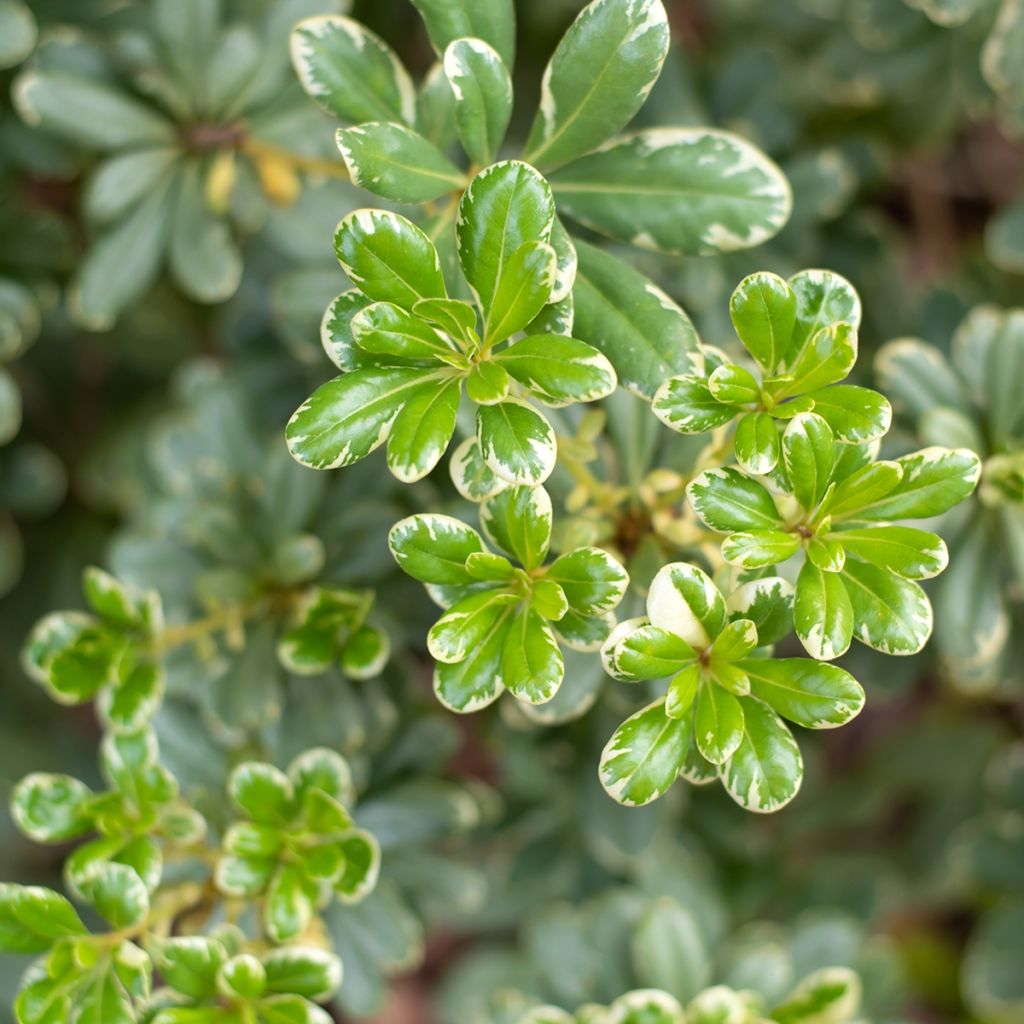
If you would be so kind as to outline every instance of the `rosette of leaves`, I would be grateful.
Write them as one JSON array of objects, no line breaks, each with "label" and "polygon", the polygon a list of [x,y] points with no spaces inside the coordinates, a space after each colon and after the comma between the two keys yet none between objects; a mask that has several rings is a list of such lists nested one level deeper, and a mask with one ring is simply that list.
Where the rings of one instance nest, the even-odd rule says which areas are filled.
[{"label": "rosette of leaves", "polygon": [[464,713],[478,710],[494,702],[506,689],[526,704],[540,704],[552,699],[563,681],[564,661],[560,646],[594,651],[606,636],[629,581],[626,571],[600,548],[577,548],[547,563],[553,517],[550,497],[543,488],[513,487],[500,492],[480,505],[480,522],[491,543],[506,554],[490,551],[477,531],[449,515],[417,514],[397,523],[390,532],[390,548],[401,570],[426,585],[430,594],[445,610],[428,634],[427,648],[435,660],[434,691],[445,707]]},{"label": "rosette of leaves", "polygon": [[83,574],[83,591],[92,612],[67,611],[50,613],[35,625],[22,651],[22,663],[27,673],[59,704],[74,705],[97,699],[98,710],[105,726],[117,732],[134,733],[152,717],[162,700],[166,678],[158,651],[164,628],[162,604],[158,593],[123,583],[103,570],[90,566]]},{"label": "rosette of leaves", "polygon": [[70,295],[72,315],[85,327],[104,331],[152,286],[165,264],[175,282],[191,298],[204,303],[222,302],[237,290],[244,264],[238,239],[259,227],[269,202],[290,202],[301,186],[300,169],[317,163],[309,116],[314,114],[292,81],[281,39],[301,7],[283,0],[244,20],[226,22],[222,4],[158,0],[150,6],[113,16],[104,27],[108,46],[60,36],[43,44],[15,82],[13,94],[18,112],[28,125],[79,146],[97,158],[83,195],[83,210],[92,230],[90,245],[73,278]]},{"label": "rosette of leaves", "polygon": [[703,570],[681,561],[662,567],[647,592],[647,617],[620,622],[605,643],[601,653],[608,673],[625,683],[670,677],[667,694],[635,713],[618,727],[601,754],[601,782],[613,799],[631,806],[645,805],[663,794],[680,775],[700,783],[718,775],[730,796],[745,809],[771,813],[795,797],[804,771],[799,748],[783,719],[811,729],[840,727],[860,712],[864,702],[864,691],[846,671],[805,658],[773,658],[767,648],[789,632],[791,588],[782,578],[763,577],[744,585],[726,600]]},{"label": "rosette of leaves", "polygon": [[945,673],[958,685],[970,690],[991,689],[1012,674],[1012,618],[1024,580],[1024,398],[1018,385],[1024,370],[1024,311],[982,306],[972,310],[954,333],[951,361],[936,348],[918,339],[902,338],[883,346],[875,360],[880,382],[892,396],[899,418],[926,444],[966,446],[982,455],[981,481],[974,497],[962,508],[960,522],[952,525],[950,567],[933,595],[937,622],[936,641]]},{"label": "rosette of leaves", "polygon": [[98,836],[77,847],[66,860],[64,870],[65,883],[73,895],[93,903],[103,913],[99,900],[113,898],[103,893],[106,886],[113,886],[124,904],[117,913],[132,920],[112,923],[117,927],[139,924],[150,910],[150,898],[162,881],[165,846],[180,854],[203,838],[207,826],[202,816],[180,797],[177,780],[159,761],[159,749],[154,730],[147,728],[134,733],[108,734],[101,744],[100,768],[109,788],[97,794],[74,776],[33,772],[18,783],[11,796],[11,813],[17,827],[36,843],[65,843],[95,832]]},{"label": "rosette of leaves", "polygon": [[[637,114],[659,76],[669,48],[669,22],[660,0],[595,0],[582,9],[555,48],[541,81],[541,99],[519,156],[549,177],[559,213],[609,237],[648,249],[693,255],[726,252],[758,245],[776,233],[790,215],[791,195],[785,176],[758,149],[730,133],[708,128],[652,128],[618,136]],[[470,7],[424,0],[416,4],[439,59],[418,87],[387,42],[352,19],[324,16],[298,23],[292,35],[292,58],[305,91],[343,123],[336,140],[354,183],[391,202],[425,204],[424,227],[450,268],[458,259],[457,200],[476,169],[513,147],[504,143],[513,102],[512,70],[515,42],[515,10],[512,0],[485,0]],[[616,257],[575,241],[558,221],[552,241],[560,262],[560,315],[577,311],[579,336],[609,356],[622,380],[654,390],[653,370],[636,358],[667,360],[669,372],[689,372],[685,352],[644,329],[647,321],[667,318],[657,312],[658,296],[643,276]],[[468,158],[469,170],[449,156],[456,138]],[[687,332],[689,321],[680,315],[671,326],[674,334]],[[578,262],[577,286],[568,292]]]},{"label": "rosette of leaves", "polygon": [[374,889],[380,869],[380,849],[372,834],[356,827],[348,809],[355,804],[356,794],[349,765],[337,752],[315,747],[296,758],[285,773],[265,762],[244,762],[233,770],[228,782],[229,797],[246,819],[230,825],[223,839],[223,855],[216,866],[216,887],[228,897],[248,900],[261,898],[264,928],[274,942],[286,942],[300,937],[334,898],[354,905]]},{"label": "rosette of leaves", "polygon": [[292,945],[269,949],[251,948],[240,929],[222,925],[211,934],[157,939],[152,944],[153,963],[164,983],[140,1008],[139,1024],[328,1024],[333,1018],[317,1004],[329,1000],[342,982],[342,965],[337,956],[320,948]]},{"label": "rosette of leaves", "polygon": [[289,448],[299,462],[321,470],[351,465],[387,441],[387,462],[393,474],[405,483],[420,480],[436,466],[453,437],[463,392],[476,407],[477,455],[494,475],[510,484],[538,485],[548,478],[556,462],[556,437],[548,420],[528,399],[555,407],[601,399],[615,390],[616,372],[597,349],[568,335],[572,324],[543,311],[572,284],[559,284],[559,256],[551,244],[555,207],[546,181],[527,164],[511,161],[490,166],[475,177],[458,205],[459,262],[479,308],[449,296],[434,242],[410,221],[388,210],[357,210],[340,221],[335,237],[335,250],[343,268],[358,288],[341,294],[329,308],[324,321],[324,348],[343,374],[321,386],[292,416],[286,431]]},{"label": "rosette of leaves", "polygon": [[720,551],[727,562],[744,570],[759,570],[794,559],[797,569],[794,605],[794,627],[805,649],[816,659],[831,660],[845,654],[853,638],[883,654],[908,655],[920,652],[932,632],[932,606],[917,580],[933,578],[947,566],[946,543],[932,532],[898,524],[899,520],[928,518],[946,512],[970,495],[978,481],[981,462],[970,449],[929,447],[893,460],[877,460],[877,445],[839,444],[825,419],[813,412],[797,414],[789,421],[781,438],[782,460],[771,474],[757,479],[729,466],[705,471],[687,485],[687,496],[692,508],[707,527],[726,536]]},{"label": "rosette of leaves", "polygon": [[856,445],[878,439],[890,429],[891,407],[881,394],[859,386],[839,384],[852,370],[857,358],[857,334],[861,318],[860,298],[846,280],[830,271],[802,271],[787,281],[771,273],[758,273],[745,278],[731,295],[730,312],[735,330],[754,366],[721,361],[706,378],[685,374],[668,379],[658,390],[651,405],[656,416],[672,429],[685,434],[702,434],[735,422],[734,449],[739,467],[752,474],[766,474],[776,468],[782,456],[781,429],[793,416],[812,410],[828,424],[838,442]]}]

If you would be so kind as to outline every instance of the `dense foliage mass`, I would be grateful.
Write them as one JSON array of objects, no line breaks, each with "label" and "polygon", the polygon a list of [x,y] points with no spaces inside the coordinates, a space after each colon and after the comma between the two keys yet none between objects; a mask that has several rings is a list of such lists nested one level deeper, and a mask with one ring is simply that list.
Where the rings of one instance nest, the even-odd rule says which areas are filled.
[{"label": "dense foliage mass", "polygon": [[0,892],[0,981],[16,1024],[324,1024],[332,1020],[457,1024],[806,1024],[1024,1021],[1024,613],[1024,309],[1024,5],[1018,0],[548,0],[248,0],[0,0],[0,577],[5,709],[1,762],[10,811]]}]

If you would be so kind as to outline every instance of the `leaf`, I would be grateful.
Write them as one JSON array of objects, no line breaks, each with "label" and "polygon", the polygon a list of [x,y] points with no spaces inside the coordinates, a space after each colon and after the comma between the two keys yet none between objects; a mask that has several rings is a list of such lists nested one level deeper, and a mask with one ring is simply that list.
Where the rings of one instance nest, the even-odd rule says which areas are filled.
[{"label": "leaf", "polygon": [[646,130],[609,145],[552,174],[549,179],[560,210],[594,230],[645,249],[700,255],[734,251],[759,245],[777,233],[789,216],[792,201],[789,185],[779,169],[757,149],[733,135],[709,129],[663,128]]},{"label": "leaf", "polygon": [[341,985],[343,973],[340,959],[330,952],[312,947],[290,946],[271,950],[262,960],[266,974],[266,988],[268,992],[290,993],[318,1002],[328,999]]},{"label": "leaf", "polygon": [[731,363],[724,363],[715,367],[707,380],[708,389],[717,401],[729,404],[742,405],[761,402],[761,388],[757,379],[747,368]]},{"label": "leaf", "polygon": [[288,766],[287,773],[299,801],[306,799],[307,794],[314,789],[322,791],[334,800],[346,805],[354,803],[356,799],[356,791],[351,769],[345,758],[335,751],[324,747],[313,747],[298,755]]},{"label": "leaf", "polygon": [[722,629],[726,620],[725,601],[712,581],[701,569],[687,563],[675,562],[661,567],[649,586],[647,601],[648,616],[652,624],[683,639],[694,648],[705,649]]},{"label": "leaf", "polygon": [[293,414],[286,427],[286,439],[293,458],[311,468],[325,470],[351,465],[372,452],[386,440],[400,411],[423,387],[432,381],[439,383],[447,378],[446,371],[429,372],[414,368],[368,368],[337,377],[320,386]]},{"label": "leaf", "polygon": [[859,296],[850,283],[840,275],[828,270],[806,270],[798,273],[788,280],[797,298],[797,317],[789,345],[782,362],[782,372],[791,372],[804,357],[807,349],[821,330],[842,323],[850,325],[855,333],[861,323],[861,306]]},{"label": "leaf", "polygon": [[465,175],[432,142],[413,130],[397,123],[375,121],[337,130],[336,142],[353,184],[386,199],[403,203],[419,203],[431,201],[465,185]]},{"label": "leaf", "polygon": [[502,680],[506,688],[518,699],[534,705],[545,703],[553,698],[563,680],[564,666],[563,658],[551,627],[533,608],[522,606],[515,613],[508,624],[502,648]]},{"label": "leaf", "polygon": [[466,153],[474,163],[486,166],[493,161],[504,139],[512,113],[513,89],[510,74],[497,51],[480,38],[460,38],[451,42],[444,51],[444,71],[456,99],[455,117],[459,138]]},{"label": "leaf", "polygon": [[855,619],[850,596],[839,574],[823,571],[808,560],[801,570],[797,581],[794,608],[794,623],[797,634],[809,654],[816,659],[830,661],[840,656],[848,649],[853,636]]},{"label": "leaf", "polygon": [[850,324],[842,322],[821,329],[810,339],[786,377],[780,378],[776,386],[765,388],[776,402],[784,397],[814,393],[846,377],[852,369],[856,361],[858,348],[857,331]]},{"label": "leaf", "polygon": [[411,126],[415,119],[415,92],[408,74],[391,48],[371,31],[352,19],[333,15],[321,15],[301,20],[291,32],[290,46],[292,62],[304,90],[330,113],[347,122],[355,124],[371,121],[398,121]]},{"label": "leaf", "polygon": [[288,822],[295,812],[293,787],[288,776],[271,764],[257,761],[247,761],[235,766],[228,780],[228,794],[237,808],[254,821],[268,825],[279,825]]},{"label": "leaf", "polygon": [[483,460],[476,437],[472,435],[459,444],[452,453],[449,463],[449,470],[454,485],[459,494],[468,501],[481,502],[509,485],[492,471]]},{"label": "leaf", "polygon": [[780,563],[786,560],[800,549],[800,539],[797,534],[773,530],[764,530],[733,534],[723,541],[721,550],[723,558],[729,563],[747,569],[759,568]]},{"label": "leaf", "polygon": [[[863,466],[841,480],[824,501],[821,508],[821,515],[828,514],[834,520],[857,517],[862,509],[869,508],[894,490],[903,476],[903,467],[896,461],[879,461]],[[833,476],[838,479],[840,475],[838,462]]]},{"label": "leaf", "polygon": [[508,395],[511,385],[511,380],[505,369],[492,359],[475,363],[466,380],[466,394],[477,405],[492,405],[504,400]]},{"label": "leaf", "polygon": [[617,680],[629,682],[666,677],[680,672],[687,668],[697,657],[691,646],[681,636],[641,619],[622,622],[607,638],[602,651],[602,658],[607,672]]},{"label": "leaf", "polygon": [[490,632],[498,618],[505,618],[505,607],[510,604],[518,604],[521,599],[516,594],[490,590],[473,593],[458,601],[445,611],[428,633],[427,644],[430,654],[436,661],[453,664],[463,661],[469,652],[477,648]]},{"label": "leaf", "polygon": [[371,300],[357,289],[351,289],[338,295],[326,309],[321,325],[321,344],[330,361],[344,372],[364,368],[372,362],[363,351],[356,346],[351,327],[352,322],[356,315],[371,304]]},{"label": "leaf", "polygon": [[740,666],[749,678],[752,696],[765,703],[784,718],[810,729],[834,728],[843,725],[860,713],[865,701],[864,690],[850,674],[836,666],[804,658],[749,659],[744,660]]},{"label": "leaf", "polygon": [[772,813],[793,799],[799,789],[803,774],[803,763],[799,749],[789,730],[775,712],[754,697],[740,697],[739,701],[744,715],[744,737],[735,752],[721,770],[722,783],[733,799],[745,809],[761,813]]},{"label": "leaf", "polygon": [[831,428],[837,440],[844,443],[861,443],[875,440],[885,435],[891,426],[892,410],[888,400],[880,394],[869,389],[851,385],[838,385],[811,392],[806,396],[814,400],[814,413],[824,419]]},{"label": "leaf", "polygon": [[525,160],[543,168],[561,165],[601,144],[627,124],[638,111],[660,73],[669,48],[669,27],[661,0],[595,0],[582,10],[560,41],[544,72],[539,109],[527,140]]},{"label": "leaf", "polygon": [[831,430],[825,420],[813,413],[800,413],[789,421],[782,437],[782,453],[794,496],[805,511],[813,512],[825,494],[831,479],[835,461],[834,438]]},{"label": "leaf", "polygon": [[613,799],[627,806],[643,806],[664,794],[676,779],[685,760],[691,737],[691,728],[688,719],[673,719],[666,715],[663,700],[659,700],[636,712],[619,725],[602,752],[599,769],[602,785]]},{"label": "leaf", "polygon": [[487,634],[462,662],[455,664],[439,664],[435,666],[434,679],[434,691],[441,703],[450,710],[460,713],[469,713],[482,709],[495,701],[501,694],[504,688],[501,671],[501,659],[507,628],[514,610],[512,605],[504,605],[502,609],[502,614],[496,618]]},{"label": "leaf", "polygon": [[81,835],[90,829],[92,821],[88,804],[92,791],[83,783],[68,775],[32,773],[18,783],[11,796],[11,815],[18,828],[33,841],[46,843],[64,841]]},{"label": "leaf", "polygon": [[607,396],[614,390],[617,382],[614,369],[606,357],[589,345],[574,338],[550,334],[527,337],[516,342],[494,356],[494,360],[539,400],[550,406],[558,407],[578,402],[591,402]]},{"label": "leaf", "polygon": [[610,554],[600,548],[584,547],[560,555],[548,568],[545,578],[559,584],[573,610],[584,616],[597,616],[615,609],[624,597],[629,580],[627,572]]},{"label": "leaf", "polygon": [[105,688],[99,695],[97,709],[101,719],[110,730],[123,733],[137,731],[153,718],[160,706],[164,696],[166,684],[166,672],[159,662],[149,663],[144,662],[134,667],[116,687]]},{"label": "leaf", "polygon": [[771,1019],[779,1024],[827,1024],[832,1021],[853,1019],[860,1009],[861,995],[861,982],[859,976],[848,967],[824,967],[805,977],[789,996],[771,1011]]},{"label": "leaf", "polygon": [[771,472],[778,463],[782,447],[777,426],[769,414],[762,412],[745,415],[738,421],[734,441],[734,447],[737,460],[744,471],[753,475],[761,475]]},{"label": "leaf", "polygon": [[343,873],[334,886],[335,892],[344,903],[353,904],[360,902],[375,888],[378,880],[381,860],[380,846],[374,836],[365,830],[354,830],[342,839],[345,864]]},{"label": "leaf", "polygon": [[775,643],[787,635],[792,627],[792,609],[794,588],[788,581],[777,576],[759,578],[743,584],[727,598],[727,608],[731,621],[741,617],[752,621],[757,629],[759,644],[764,645]]},{"label": "leaf", "polygon": [[806,553],[809,560],[818,568],[826,572],[835,573],[841,571],[845,562],[845,550],[840,541],[834,537],[823,538],[819,536],[808,538],[806,545]]},{"label": "leaf", "polygon": [[421,514],[405,518],[394,525],[389,532],[389,546],[398,565],[404,572],[423,583],[439,585],[464,585],[474,581],[465,568],[466,559],[472,554],[484,550],[481,538],[473,529],[453,517],[433,514]]},{"label": "leaf", "polygon": [[398,480],[409,484],[421,479],[433,470],[447,449],[454,433],[462,384],[458,377],[451,376],[422,385],[404,405],[392,425],[387,441],[387,461],[389,469]]},{"label": "leaf", "polygon": [[929,409],[948,406],[954,408],[964,407],[966,400],[963,386],[944,355],[934,347],[914,338],[902,338],[883,345],[875,355],[874,363],[876,376],[882,388],[897,410],[916,420]]},{"label": "leaf", "polygon": [[896,461],[902,470],[902,476],[894,488],[883,497],[858,509],[857,518],[877,521],[894,519],[927,518],[946,512],[973,492],[981,473],[981,462],[976,454],[966,449],[943,449],[932,447],[902,457]]},{"label": "leaf", "polygon": [[741,411],[739,406],[721,403],[711,392],[706,382],[700,377],[688,375],[671,377],[659,386],[653,397],[652,410],[659,420],[675,431],[686,434],[699,434],[708,432],[730,422]]},{"label": "leaf", "polygon": [[496,545],[515,557],[528,570],[533,570],[543,563],[547,555],[551,539],[553,516],[551,498],[543,487],[516,486],[504,490],[484,501],[480,508],[481,524],[488,538]]},{"label": "leaf", "polygon": [[484,341],[489,344],[500,342],[528,326],[549,301],[557,272],[556,252],[546,242],[528,242],[512,253],[504,265],[490,304],[485,307]]},{"label": "leaf", "polygon": [[421,299],[447,297],[438,254],[429,238],[407,219],[389,211],[374,209],[362,209],[349,214],[338,224],[334,239],[335,253],[344,271],[366,296],[377,301],[390,302],[409,310]]},{"label": "leaf", "polygon": [[370,626],[361,626],[346,642],[341,653],[340,666],[344,675],[351,679],[362,680],[372,679],[379,675],[388,661],[391,649],[390,640],[387,633],[380,629]]},{"label": "leaf", "polygon": [[299,867],[294,864],[285,864],[276,871],[267,890],[264,906],[264,926],[269,937],[276,943],[283,943],[296,938],[305,932],[313,918],[316,890],[305,881]]},{"label": "leaf", "polygon": [[511,257],[527,243],[546,243],[550,237],[554,219],[554,203],[548,183],[530,166],[519,161],[505,161],[490,165],[474,177],[460,201],[456,226],[459,263],[484,312],[489,313]]},{"label": "leaf", "polygon": [[762,485],[730,467],[704,471],[687,486],[687,498],[696,515],[711,529],[725,532],[778,529],[784,524],[770,494]]},{"label": "leaf", "polygon": [[453,361],[459,356],[458,351],[452,339],[417,315],[389,302],[375,302],[356,312],[349,324],[351,335],[360,349],[373,356],[384,357],[378,361],[386,365],[392,362],[402,365],[412,363],[428,365],[432,363]]},{"label": "leaf", "polygon": [[631,940],[632,961],[640,984],[669,994],[683,1002],[689,1001],[710,982],[711,962],[696,912],[692,912],[670,896],[660,896],[646,909],[638,921]]},{"label": "leaf", "polygon": [[556,459],[556,439],[550,424],[542,415],[525,402],[510,399],[495,405],[477,407],[477,437],[481,454],[485,462],[498,476],[512,484],[536,486],[543,483],[552,472]]},{"label": "leaf", "polygon": [[700,688],[697,698],[693,727],[696,744],[703,757],[714,764],[722,764],[730,758],[744,738],[744,721],[743,710],[737,697],[720,686],[706,681]]},{"label": "leaf", "polygon": [[33,886],[22,886],[11,883],[0,883],[0,950],[6,953],[23,954],[43,952],[60,940],[85,934],[86,930],[72,906],[64,897],[49,889]]},{"label": "leaf", "polygon": [[931,634],[933,623],[932,607],[920,586],[868,563],[850,558],[840,576],[848,593],[852,611],[855,636],[868,646],[887,654],[904,655],[914,654],[921,650]]},{"label": "leaf", "polygon": [[215,995],[217,972],[227,960],[227,953],[223,946],[214,939],[204,936],[188,936],[163,939],[155,943],[154,965],[167,985],[184,995],[194,999],[202,999]]},{"label": "leaf", "polygon": [[515,10],[513,0],[412,0],[424,21],[433,46],[440,55],[452,41],[467,37],[482,39],[497,51],[508,68],[513,68],[515,44]]},{"label": "leaf", "polygon": [[714,641],[710,650],[711,662],[717,669],[727,662],[735,662],[744,657],[760,644],[756,624],[751,620],[740,618],[732,618],[723,628]]},{"label": "leaf", "polygon": [[236,292],[242,277],[243,261],[241,252],[233,237],[227,219],[213,215],[205,195],[201,163],[194,159],[185,162],[180,175],[168,256],[170,269],[176,281],[186,294],[197,301],[209,304],[223,302]]},{"label": "leaf", "polygon": [[945,543],[938,535],[913,528],[894,526],[874,526],[866,528],[842,531],[832,534],[850,554],[863,561],[908,579],[926,579],[936,576],[946,568],[949,558]]},{"label": "leaf", "polygon": [[767,374],[775,374],[783,355],[787,350],[796,319],[797,298],[794,292],[783,279],[772,273],[763,272],[748,276],[736,288],[730,300],[730,315],[736,332],[744,346]]},{"label": "leaf", "polygon": [[703,369],[697,333],[685,312],[657,286],[631,266],[609,253],[576,239],[574,243],[579,260],[573,293],[575,304],[575,333],[584,341],[605,354],[613,365],[622,384],[641,397],[652,398],[666,379],[674,375],[696,373]]},{"label": "leaf", "polygon": [[30,9],[20,0],[5,0],[0,6],[0,60],[0,68],[6,68],[15,66],[31,53],[37,38],[37,25]]},{"label": "leaf", "polygon": [[98,913],[116,930],[131,928],[143,921],[149,913],[150,907],[149,895],[146,885],[134,869],[121,863],[108,862],[98,867],[84,882],[81,887],[85,896],[95,907]]},{"label": "leaf", "polygon": [[110,150],[175,144],[175,127],[152,107],[108,84],[65,70],[30,70],[20,73],[12,85],[11,94],[18,113],[27,124],[94,150]]}]

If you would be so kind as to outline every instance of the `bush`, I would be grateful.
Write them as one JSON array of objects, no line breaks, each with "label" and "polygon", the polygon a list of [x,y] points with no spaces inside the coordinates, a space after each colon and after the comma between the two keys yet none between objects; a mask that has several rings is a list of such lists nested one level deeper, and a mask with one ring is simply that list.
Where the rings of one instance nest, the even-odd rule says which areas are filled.
[{"label": "bush", "polygon": [[298,1024],[345,1020],[502,1024],[828,1024],[914,1020],[1024,1021],[1020,706],[1024,520],[1024,311],[1011,308],[1023,268],[1024,7],[1016,0],[657,1],[402,0],[356,8],[328,0],[135,0],[125,3],[0,0],[0,57],[12,101],[0,118],[0,355],[0,570],[9,681],[4,733],[11,816],[0,902],[6,995],[17,1024]]}]

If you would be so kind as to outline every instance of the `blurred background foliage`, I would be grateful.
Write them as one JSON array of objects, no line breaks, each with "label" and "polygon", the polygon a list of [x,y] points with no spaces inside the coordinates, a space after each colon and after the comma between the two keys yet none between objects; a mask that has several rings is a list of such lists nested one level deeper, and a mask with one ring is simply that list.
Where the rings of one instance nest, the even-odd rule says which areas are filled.
[{"label": "blurred background foliage", "polygon": [[[280,432],[289,412],[324,375],[317,330],[323,308],[344,284],[330,249],[334,222],[367,198],[344,180],[329,120],[301,92],[287,59],[287,31],[298,18],[332,9],[331,0],[0,0],[0,634],[3,699],[0,786],[43,768],[93,779],[97,729],[89,711],[54,708],[19,668],[19,649],[33,621],[51,608],[78,607],[81,567],[91,563],[161,592],[170,622],[187,623],[294,582],[312,543],[320,582],[376,590],[373,620],[390,634],[394,658],[376,681],[289,675],[272,653],[286,623],[272,612],[177,650],[169,662],[168,700],[156,723],[165,760],[214,822],[225,772],[248,755],[284,760],[315,742],[338,747],[355,764],[365,794],[359,812],[384,844],[387,884],[340,923],[334,938],[347,964],[342,1004],[354,1020],[500,1024],[534,1001],[609,1001],[630,987],[661,986],[685,1001],[712,981],[757,989],[772,1000],[817,966],[844,964],[862,971],[865,1017],[878,1021],[1024,1022],[1024,474],[1020,396],[1008,415],[991,383],[968,379],[957,350],[1023,330],[1024,248],[1024,3],[1010,0],[666,0],[675,44],[642,122],[726,127],[763,147],[793,182],[794,214],[778,237],[751,252],[704,258],[629,256],[685,307],[708,344],[728,342],[727,295],[746,272],[824,266],[846,275],[864,298],[863,350],[899,415],[889,445],[970,444],[988,460],[979,495],[956,515],[952,568],[936,588],[938,635],[922,655],[893,662],[860,650],[849,655],[870,699],[855,727],[802,741],[815,768],[795,804],[768,820],[744,814],[716,787],[679,789],[648,809],[621,809],[602,793],[593,768],[605,736],[628,709],[593,659],[572,667],[557,701],[528,717],[505,704],[465,726],[435,706],[420,648],[430,613],[388,556],[384,536],[395,519],[419,507],[460,508],[456,492],[436,478],[399,491],[379,456],[341,474],[314,475],[289,460]],[[697,451],[651,422],[636,438],[631,397],[607,402],[608,434],[578,422],[576,461],[613,486],[626,463],[646,502],[640,514],[587,506],[561,467],[549,487],[571,513],[562,529],[617,548],[640,578],[687,542],[678,489]],[[548,52],[581,5],[575,0],[518,0],[517,121],[526,120]],[[352,11],[422,73],[434,57],[408,0],[355,0]],[[31,848],[2,820],[2,877],[52,882],[60,857]],[[0,981],[4,1016],[20,965],[6,961]],[[964,646],[965,622],[989,624],[983,648]]]}]

